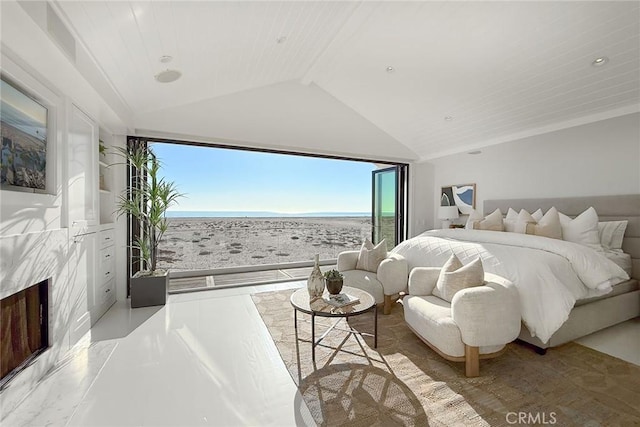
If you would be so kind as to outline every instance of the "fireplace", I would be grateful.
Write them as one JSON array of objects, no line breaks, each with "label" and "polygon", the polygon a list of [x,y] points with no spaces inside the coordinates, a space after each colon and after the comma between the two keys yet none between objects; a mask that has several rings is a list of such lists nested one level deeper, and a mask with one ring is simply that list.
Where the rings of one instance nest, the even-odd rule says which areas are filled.
[{"label": "fireplace", "polygon": [[0,391],[19,372],[26,367],[49,346],[48,337],[48,291],[49,279],[4,298],[0,302]]}]

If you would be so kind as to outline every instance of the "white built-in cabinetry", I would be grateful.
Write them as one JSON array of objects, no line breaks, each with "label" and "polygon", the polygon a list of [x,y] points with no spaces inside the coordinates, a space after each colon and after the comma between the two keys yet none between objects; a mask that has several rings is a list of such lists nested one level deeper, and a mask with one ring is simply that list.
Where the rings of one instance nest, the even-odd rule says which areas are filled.
[{"label": "white built-in cabinetry", "polygon": [[96,175],[97,171],[95,166],[98,158],[97,150],[98,128],[93,120],[78,108],[72,104],[69,119],[69,141],[67,152],[68,200],[68,218],[69,226],[73,235],[85,234],[89,228],[98,224],[97,216],[99,203]]},{"label": "white built-in cabinetry", "polygon": [[69,273],[69,279],[71,283],[69,295],[69,303],[71,310],[70,340],[72,344],[78,341],[90,328],[92,324],[91,314],[90,310],[92,304],[95,279],[94,275],[95,265],[96,232],[87,232],[73,236],[70,248],[69,267],[71,271]]},{"label": "white built-in cabinetry", "polygon": [[[112,136],[73,104],[69,116],[69,140],[67,157],[68,195],[68,222],[71,240],[70,247],[72,258],[69,275],[72,286],[70,306],[72,307],[71,328],[70,336],[72,344],[84,335],[115,301],[116,297],[115,274],[115,214],[114,177],[111,169],[113,162]],[[99,153],[99,140],[106,146],[106,154]]]},{"label": "white built-in cabinetry", "polygon": [[99,234],[99,250],[97,259],[98,269],[97,279],[95,283],[93,306],[91,310],[94,321],[101,317],[115,301],[115,270],[116,266],[115,261],[115,230],[112,226],[103,228]]}]

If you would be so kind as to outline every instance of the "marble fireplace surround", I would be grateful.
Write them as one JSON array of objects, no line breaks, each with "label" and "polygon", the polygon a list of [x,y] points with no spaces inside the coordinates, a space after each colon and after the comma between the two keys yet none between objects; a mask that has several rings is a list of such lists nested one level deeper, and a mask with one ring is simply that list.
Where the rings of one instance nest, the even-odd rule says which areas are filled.
[{"label": "marble fireplace surround", "polygon": [[49,278],[49,348],[40,355],[27,367],[14,377],[0,394],[0,413],[3,417],[18,405],[53,366],[70,348],[69,334],[72,311],[72,279],[69,273],[73,273],[70,263],[73,256],[70,250],[68,229],[59,229],[4,237],[0,237],[0,298],[6,297]]}]

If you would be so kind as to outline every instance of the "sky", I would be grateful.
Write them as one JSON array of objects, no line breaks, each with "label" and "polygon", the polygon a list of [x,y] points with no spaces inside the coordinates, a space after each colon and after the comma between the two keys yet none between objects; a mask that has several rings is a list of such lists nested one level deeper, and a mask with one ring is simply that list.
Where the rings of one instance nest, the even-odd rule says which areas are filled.
[{"label": "sky", "polygon": [[152,148],[163,164],[162,173],[165,178],[176,183],[179,191],[187,196],[169,211],[264,211],[284,213],[337,212],[371,212],[371,172],[377,167],[371,163],[266,153],[162,143],[153,143]]},{"label": "sky", "polygon": [[47,118],[47,109],[35,101],[28,97],[4,80],[0,80],[0,93],[2,116],[2,120],[12,125],[25,133],[46,142]]}]

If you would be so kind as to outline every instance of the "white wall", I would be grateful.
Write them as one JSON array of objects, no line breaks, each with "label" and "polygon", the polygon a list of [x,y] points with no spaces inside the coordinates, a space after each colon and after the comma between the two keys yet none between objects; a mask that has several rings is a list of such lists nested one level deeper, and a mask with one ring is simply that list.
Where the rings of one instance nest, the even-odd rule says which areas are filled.
[{"label": "white wall", "polygon": [[409,167],[410,172],[409,183],[409,224],[408,237],[412,237],[428,229],[432,229],[433,220],[431,213],[434,209],[433,189],[434,175],[434,169],[433,164],[426,162],[411,164]]},{"label": "white wall", "polygon": [[440,187],[450,185],[476,183],[476,206],[481,212],[484,200],[495,199],[558,197],[629,194],[640,193],[640,113],[636,113],[484,148],[480,155],[456,154],[413,165],[415,175],[414,202],[415,207],[412,211],[413,235],[430,228],[440,226],[434,212],[439,204]]}]

